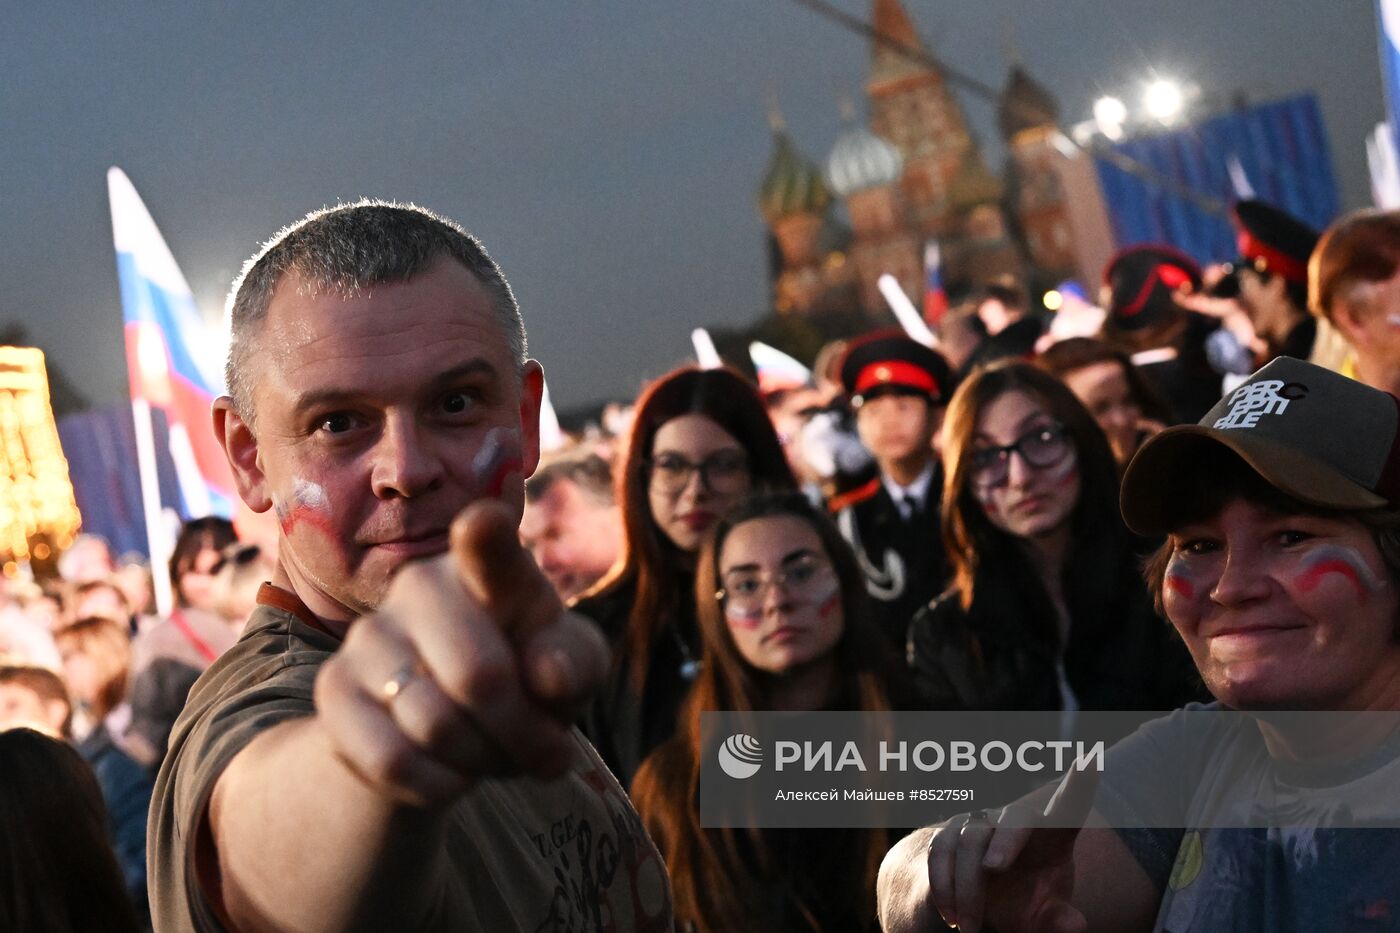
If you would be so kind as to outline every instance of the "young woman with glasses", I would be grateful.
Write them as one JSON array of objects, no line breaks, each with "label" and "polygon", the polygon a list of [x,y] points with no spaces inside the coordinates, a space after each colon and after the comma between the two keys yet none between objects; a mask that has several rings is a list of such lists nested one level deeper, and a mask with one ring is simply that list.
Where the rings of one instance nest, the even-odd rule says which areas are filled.
[{"label": "young woman with glasses", "polygon": [[908,656],[922,700],[929,708],[1061,710],[1092,709],[1173,709],[1202,691],[1182,644],[1155,614],[1117,504],[1117,468],[1107,440],[1088,411],[1060,380],[1027,362],[1008,362],[977,371],[960,386],[950,403],[944,428],[943,535],[954,573],[951,588],[917,615],[910,629]]},{"label": "young woman with glasses", "polygon": [[699,637],[694,616],[693,593],[696,555],[707,533],[732,506],[752,490],[795,488],[794,480],[757,390],[734,371],[687,368],[674,371],[651,385],[639,399],[630,434],[616,477],[624,527],[624,551],[613,571],[575,604],[574,609],[598,622],[613,647],[615,672],[587,713],[582,728],[625,787],[647,753],[675,732],[677,710],[700,669]]},{"label": "young woman with glasses", "polygon": [[891,659],[868,614],[863,578],[835,525],[798,493],[751,497],[720,521],[700,557],[695,595],[705,663],[681,712],[678,734],[647,757],[631,786],[634,804],[668,865],[678,931],[862,931],[875,929],[872,893],[884,843],[895,836],[882,830],[798,830],[703,828],[698,807],[702,713],[720,710],[751,711],[890,710]]}]

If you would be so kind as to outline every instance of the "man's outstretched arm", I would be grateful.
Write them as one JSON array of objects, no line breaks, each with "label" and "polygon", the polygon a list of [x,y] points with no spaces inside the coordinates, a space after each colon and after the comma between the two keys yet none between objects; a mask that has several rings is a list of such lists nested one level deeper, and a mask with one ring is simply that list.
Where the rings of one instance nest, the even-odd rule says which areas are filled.
[{"label": "man's outstretched arm", "polygon": [[508,512],[496,503],[478,503],[454,523],[451,553],[401,570],[380,610],[355,622],[339,652],[323,665],[315,684],[316,715],[270,728],[235,756],[216,782],[207,815],[215,869],[200,880],[239,929],[344,930],[471,925],[470,905],[454,900],[461,888],[448,883],[442,840],[448,809],[481,776],[516,774],[555,776],[566,770],[577,747],[569,724],[608,671],[605,642],[590,622],[566,612],[515,536]]}]

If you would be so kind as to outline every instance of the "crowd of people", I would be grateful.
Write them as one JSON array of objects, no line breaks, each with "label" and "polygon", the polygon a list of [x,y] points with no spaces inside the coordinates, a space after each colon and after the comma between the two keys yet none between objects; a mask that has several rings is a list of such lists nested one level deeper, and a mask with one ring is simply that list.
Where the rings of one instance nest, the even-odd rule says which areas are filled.
[{"label": "crowd of people", "polygon": [[[97,917],[97,906],[145,920],[147,912],[146,827],[154,779],[164,755],[170,732],[198,675],[238,640],[258,586],[272,574],[272,561],[255,545],[240,544],[230,521],[208,516],[185,523],[175,543],[169,565],[175,607],[163,617],[157,614],[149,568],[139,559],[118,560],[101,537],[81,534],[58,562],[59,577],[44,581],[8,581],[0,624],[0,729],[30,729],[72,747],[92,773],[83,780],[100,788],[99,806],[108,858],[114,855],[126,908],[109,900],[74,905],[78,917]],[[29,905],[17,894],[6,915],[18,928],[47,929]],[[61,757],[63,753],[42,750],[36,738],[14,745],[16,755]],[[50,910],[63,899],[52,891],[39,900]],[[73,773],[73,767],[65,762],[54,773]],[[114,890],[103,882],[96,890]],[[89,805],[74,798],[73,806]],[[37,825],[25,834],[39,834]]]},{"label": "crowd of people", "polygon": [[[234,283],[228,386],[212,417],[245,503],[280,520],[276,554],[240,540],[229,521],[201,517],[183,524],[169,563],[175,606],[158,615],[148,568],[83,535],[60,558],[57,579],[4,581],[0,648],[0,927],[31,930],[479,929],[688,931],[980,929],[1392,929],[1400,886],[1369,864],[1400,855],[1388,834],[1308,865],[1278,853],[1297,841],[1210,829],[1202,864],[1185,884],[1171,866],[1200,833],[1087,828],[1078,836],[1004,827],[983,810],[917,831],[709,828],[700,820],[701,714],[713,711],[1057,710],[1066,736],[1083,710],[1399,709],[1400,545],[1400,297],[1400,219],[1381,211],[1350,214],[1321,236],[1274,206],[1238,204],[1239,260],[1205,270],[1167,243],[1123,249],[1104,270],[1101,305],[1070,324],[1034,308],[1014,281],[977,289],[935,323],[936,346],[881,328],[825,347],[806,380],[760,387],[736,369],[683,367],[654,380],[610,417],[543,453],[538,424],[544,384],[509,284],[478,242],[453,223],[417,208],[369,202],[316,212],[269,241]],[[1114,748],[1130,769],[1191,754],[1169,716]],[[1084,812],[1090,822],[1133,807],[1132,787],[1105,785]],[[1268,759],[1309,754],[1260,719]]]}]

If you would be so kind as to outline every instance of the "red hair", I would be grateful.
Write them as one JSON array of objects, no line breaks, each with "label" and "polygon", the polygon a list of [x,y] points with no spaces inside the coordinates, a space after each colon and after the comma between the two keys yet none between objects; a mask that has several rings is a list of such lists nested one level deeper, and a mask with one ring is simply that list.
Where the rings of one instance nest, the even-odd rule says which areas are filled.
[{"label": "red hair", "polygon": [[673,584],[679,564],[679,554],[654,521],[649,502],[647,465],[657,432],[667,422],[687,414],[703,414],[736,439],[748,456],[753,489],[794,489],[796,484],[763,403],[754,387],[734,370],[687,367],[672,371],[649,386],[640,396],[620,468],[615,474],[616,499],[620,505],[624,530],[623,552],[614,570],[587,595],[607,592],[635,579],[636,588],[625,635],[623,658],[634,686],[640,690],[646,679],[651,644],[666,619],[674,618],[680,599],[690,599],[690,593],[676,594]]}]

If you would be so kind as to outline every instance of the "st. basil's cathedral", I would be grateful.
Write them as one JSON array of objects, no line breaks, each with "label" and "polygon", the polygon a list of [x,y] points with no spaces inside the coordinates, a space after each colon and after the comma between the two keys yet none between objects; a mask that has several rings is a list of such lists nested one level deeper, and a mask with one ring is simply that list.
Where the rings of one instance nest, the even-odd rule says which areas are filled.
[{"label": "st. basil's cathedral", "polygon": [[[1009,155],[1002,175],[991,172],[941,71],[925,55],[922,61],[898,48],[925,49],[900,0],[873,0],[873,29],[892,42],[874,41],[867,87],[869,128],[854,124],[854,113],[846,112],[848,130],[835,142],[823,171],[797,151],[777,111],[771,117],[774,147],[758,200],[773,243],[773,308],[780,314],[816,315],[860,309],[874,320],[890,320],[876,281],[883,273],[892,273],[915,302],[925,290],[924,247],[931,241],[940,247],[944,287],[953,296],[1008,277],[1038,293],[1067,278],[1092,283],[1114,247],[1093,164],[1057,129],[1058,107],[1051,95],[1019,66],[1012,68],[998,104],[998,125]],[[843,200],[849,228],[835,216],[836,199]]]}]

